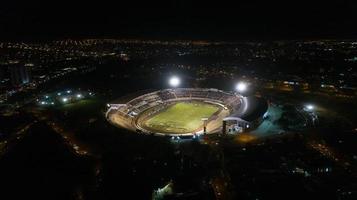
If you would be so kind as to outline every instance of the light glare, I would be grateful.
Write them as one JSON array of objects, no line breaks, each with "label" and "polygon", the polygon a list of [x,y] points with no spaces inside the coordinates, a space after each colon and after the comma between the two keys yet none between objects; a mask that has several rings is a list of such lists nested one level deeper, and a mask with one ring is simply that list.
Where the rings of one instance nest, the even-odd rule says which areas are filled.
[{"label": "light glare", "polygon": [[307,105],[306,108],[309,110],[313,110],[314,108],[314,106],[310,104],[311,105]]},{"label": "light glare", "polygon": [[177,87],[180,83],[180,79],[177,77],[172,77],[171,79],[170,77],[169,84],[173,87]]},{"label": "light glare", "polygon": [[239,82],[236,87],[236,89],[238,92],[242,92],[246,91],[247,88],[247,84],[242,82]]}]

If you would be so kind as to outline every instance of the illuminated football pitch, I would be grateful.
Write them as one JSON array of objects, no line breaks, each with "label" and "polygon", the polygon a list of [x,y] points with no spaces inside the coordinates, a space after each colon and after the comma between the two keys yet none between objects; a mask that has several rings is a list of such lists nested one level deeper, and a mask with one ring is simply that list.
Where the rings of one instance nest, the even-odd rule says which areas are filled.
[{"label": "illuminated football pitch", "polygon": [[216,105],[211,104],[197,101],[192,102],[179,102],[169,106],[164,110],[156,114],[144,122],[144,125],[151,130],[163,133],[191,133],[197,131],[203,126],[202,118],[209,118],[221,108]]}]

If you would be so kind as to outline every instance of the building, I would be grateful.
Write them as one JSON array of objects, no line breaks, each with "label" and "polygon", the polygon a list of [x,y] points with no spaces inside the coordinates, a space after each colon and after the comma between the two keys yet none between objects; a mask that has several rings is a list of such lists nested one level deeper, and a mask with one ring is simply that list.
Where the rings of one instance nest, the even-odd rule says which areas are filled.
[{"label": "building", "polygon": [[14,86],[19,86],[27,84],[30,82],[30,77],[29,68],[26,66],[22,64],[13,64],[15,65],[10,65],[9,68],[11,84]]}]

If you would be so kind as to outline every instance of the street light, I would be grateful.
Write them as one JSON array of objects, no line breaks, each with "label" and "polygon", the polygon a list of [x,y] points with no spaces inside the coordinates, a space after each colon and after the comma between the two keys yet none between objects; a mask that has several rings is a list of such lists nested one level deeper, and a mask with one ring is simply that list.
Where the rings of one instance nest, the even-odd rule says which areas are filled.
[{"label": "street light", "polygon": [[236,90],[239,92],[245,92],[247,89],[247,84],[243,82],[239,82],[236,86]]},{"label": "street light", "polygon": [[169,82],[170,86],[175,87],[179,86],[180,82],[181,82],[179,78],[175,76],[174,76],[170,78]]}]

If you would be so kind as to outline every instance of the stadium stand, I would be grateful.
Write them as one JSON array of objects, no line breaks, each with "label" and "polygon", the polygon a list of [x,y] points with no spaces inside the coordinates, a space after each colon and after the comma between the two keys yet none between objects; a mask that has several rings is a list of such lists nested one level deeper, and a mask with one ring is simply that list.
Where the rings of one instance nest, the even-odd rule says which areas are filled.
[{"label": "stadium stand", "polygon": [[[163,109],[168,105],[173,102],[187,100],[195,100],[204,101],[216,104],[228,109],[232,112],[238,110],[241,104],[241,96],[231,93],[216,89],[188,88],[179,88],[175,89],[167,89],[156,91],[139,96],[131,100],[122,106],[111,110],[106,114],[107,119],[120,126],[134,130],[138,130],[139,127],[136,126],[136,121],[141,114],[142,113],[147,110],[153,108],[149,113],[145,113],[146,116],[150,116]],[[144,132],[146,130],[140,130]]]}]

